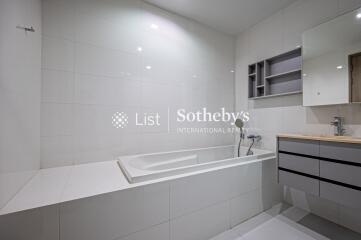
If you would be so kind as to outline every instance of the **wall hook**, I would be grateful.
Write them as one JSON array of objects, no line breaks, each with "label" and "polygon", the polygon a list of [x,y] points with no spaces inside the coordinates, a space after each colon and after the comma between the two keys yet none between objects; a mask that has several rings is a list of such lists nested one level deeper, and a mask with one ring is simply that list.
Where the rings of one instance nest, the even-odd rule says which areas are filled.
[{"label": "wall hook", "polygon": [[17,29],[21,29],[25,31],[26,32],[35,32],[35,28],[34,30],[33,26],[29,27],[20,26],[16,26]]}]

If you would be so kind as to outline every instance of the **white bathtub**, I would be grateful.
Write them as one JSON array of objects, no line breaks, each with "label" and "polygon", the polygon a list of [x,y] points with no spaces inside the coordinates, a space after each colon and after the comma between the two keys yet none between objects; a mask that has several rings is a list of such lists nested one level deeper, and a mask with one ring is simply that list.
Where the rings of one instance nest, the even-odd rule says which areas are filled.
[{"label": "white bathtub", "polygon": [[275,154],[269,151],[256,149],[253,149],[254,155],[246,156],[247,148],[245,147],[241,147],[241,157],[237,157],[237,148],[232,145],[230,146],[225,146],[205,148],[188,150],[168,152],[157,153],[119,157],[118,160],[119,165],[130,183],[137,183],[145,181],[154,180],[160,178],[183,174],[225,166],[252,163],[250,162],[261,161],[275,158]]}]

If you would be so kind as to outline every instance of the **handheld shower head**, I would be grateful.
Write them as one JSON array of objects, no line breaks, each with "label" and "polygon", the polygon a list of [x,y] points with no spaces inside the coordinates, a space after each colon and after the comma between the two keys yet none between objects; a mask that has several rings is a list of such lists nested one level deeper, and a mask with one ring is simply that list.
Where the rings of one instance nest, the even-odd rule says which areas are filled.
[{"label": "handheld shower head", "polygon": [[240,119],[236,119],[235,124],[235,126],[239,128],[240,130],[240,137],[238,147],[238,157],[240,157],[240,148],[242,139],[244,139],[244,135],[243,130],[244,122]]},{"label": "handheld shower head", "polygon": [[244,125],[244,122],[240,119],[236,119],[235,124],[238,128],[242,129]]}]

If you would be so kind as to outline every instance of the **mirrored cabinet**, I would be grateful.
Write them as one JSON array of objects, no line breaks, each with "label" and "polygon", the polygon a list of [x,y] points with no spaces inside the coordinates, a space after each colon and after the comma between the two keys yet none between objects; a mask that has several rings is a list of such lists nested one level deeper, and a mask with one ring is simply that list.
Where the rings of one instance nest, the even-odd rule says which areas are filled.
[{"label": "mirrored cabinet", "polygon": [[304,32],[303,37],[303,106],[315,106],[352,103],[361,102],[361,9],[343,15]]}]

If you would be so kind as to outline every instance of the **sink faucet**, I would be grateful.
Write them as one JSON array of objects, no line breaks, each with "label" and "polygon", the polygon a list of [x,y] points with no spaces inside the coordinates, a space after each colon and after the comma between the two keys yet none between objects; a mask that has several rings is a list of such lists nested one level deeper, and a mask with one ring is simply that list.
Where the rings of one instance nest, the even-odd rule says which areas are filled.
[{"label": "sink faucet", "polygon": [[335,127],[335,128],[334,132],[335,136],[343,136],[345,133],[345,129],[343,127],[343,118],[341,117],[335,116],[334,119],[335,120],[330,123],[330,124]]}]

